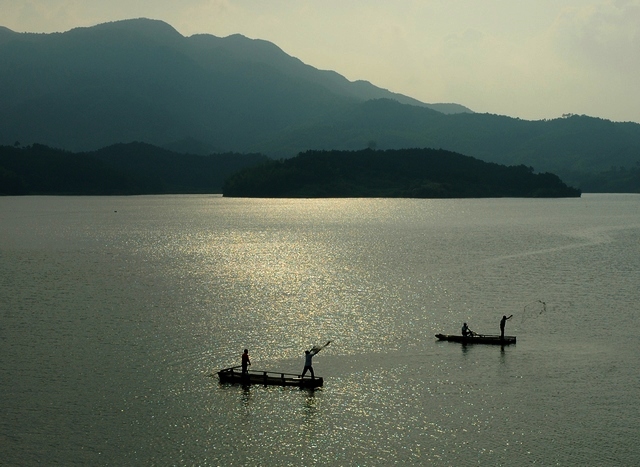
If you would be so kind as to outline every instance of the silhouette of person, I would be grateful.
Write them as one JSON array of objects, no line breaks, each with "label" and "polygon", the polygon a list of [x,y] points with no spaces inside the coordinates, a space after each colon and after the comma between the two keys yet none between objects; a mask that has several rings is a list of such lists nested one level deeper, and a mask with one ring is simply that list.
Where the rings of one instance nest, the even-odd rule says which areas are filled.
[{"label": "silhouette of person", "polygon": [[305,351],[305,364],[301,377],[302,379],[308,370],[309,371],[311,375],[312,379],[315,379],[314,372],[312,365],[312,357],[318,353],[320,349],[317,349],[313,348],[313,349]]},{"label": "silhouette of person", "polygon": [[248,374],[248,369],[247,367],[251,365],[250,358],[249,359],[248,349],[244,349],[244,353],[242,355],[241,359],[242,371],[242,375],[244,376]]},{"label": "silhouette of person", "polygon": [[512,318],[513,314],[508,317],[505,315],[504,314],[500,322],[500,324],[501,336],[500,334],[501,339],[504,339],[504,335],[505,325],[507,320]]}]

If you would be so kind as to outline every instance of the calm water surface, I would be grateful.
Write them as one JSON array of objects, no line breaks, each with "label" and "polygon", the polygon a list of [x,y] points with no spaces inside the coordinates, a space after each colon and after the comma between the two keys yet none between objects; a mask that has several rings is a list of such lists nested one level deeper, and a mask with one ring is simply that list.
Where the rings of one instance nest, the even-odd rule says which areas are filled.
[{"label": "calm water surface", "polygon": [[[639,465],[640,385],[640,195],[585,195],[580,199],[554,200],[256,200],[198,196],[102,197],[0,197],[0,455],[6,465],[588,465]],[[304,348],[332,339],[332,344],[314,359],[315,372],[325,378],[325,387],[315,391],[277,388],[225,386],[209,375],[218,369],[238,364],[243,347],[249,348],[254,369],[300,372]],[[477,332],[497,333],[500,316],[513,313],[506,332],[518,336],[517,346],[470,346],[435,342],[434,333],[458,333],[464,320]]]}]

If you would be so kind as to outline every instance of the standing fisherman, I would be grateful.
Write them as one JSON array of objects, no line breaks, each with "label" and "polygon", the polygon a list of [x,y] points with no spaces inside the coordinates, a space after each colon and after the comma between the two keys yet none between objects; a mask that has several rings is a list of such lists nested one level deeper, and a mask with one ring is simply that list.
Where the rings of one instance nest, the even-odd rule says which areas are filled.
[{"label": "standing fisherman", "polygon": [[242,372],[242,377],[247,376],[248,372],[248,368],[247,367],[251,365],[250,359],[248,353],[248,349],[244,349],[244,353],[243,353],[241,358]]},{"label": "standing fisherman", "polygon": [[331,341],[328,341],[326,344],[320,347],[314,347],[310,350],[305,350],[305,365],[301,376],[301,380],[303,378],[307,371],[309,371],[311,375],[312,379],[315,379],[314,372],[312,365],[312,358],[321,350],[325,347],[329,345]]},{"label": "standing fisherman", "polygon": [[500,322],[501,338],[502,341],[504,339],[504,335],[505,325],[507,320],[512,318],[513,314],[508,317],[507,318],[504,314]]}]

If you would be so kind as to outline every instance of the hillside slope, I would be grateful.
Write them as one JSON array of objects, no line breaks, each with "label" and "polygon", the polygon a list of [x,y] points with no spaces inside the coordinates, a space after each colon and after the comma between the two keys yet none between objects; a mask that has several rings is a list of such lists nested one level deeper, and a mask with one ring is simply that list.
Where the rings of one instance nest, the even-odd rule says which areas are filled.
[{"label": "hillside slope", "polygon": [[[54,34],[18,34],[5,29],[0,36],[0,115],[5,123],[0,128],[0,144],[12,144],[17,140],[27,145],[36,142],[71,150],[91,150],[121,142],[142,141],[161,146],[188,139],[201,141],[220,151],[242,151],[293,125],[317,120],[346,111],[354,105],[367,99],[386,97],[421,106],[428,106],[416,100],[381,89],[365,82],[350,82],[335,72],[318,70],[285,53],[274,44],[237,35],[221,38],[209,35],[182,36],[169,25],[159,21],[136,19],[116,22]],[[469,111],[461,106],[450,106],[460,111]]]},{"label": "hillside slope", "polygon": [[580,197],[580,191],[567,186],[555,174],[534,174],[532,169],[523,165],[510,167],[481,161],[477,159],[444,150],[414,149],[378,151],[367,149],[359,151],[309,151],[287,160],[275,161],[241,170],[228,178],[223,186],[223,195],[231,197],[285,197],[289,198],[346,197],[457,198],[518,197]]}]

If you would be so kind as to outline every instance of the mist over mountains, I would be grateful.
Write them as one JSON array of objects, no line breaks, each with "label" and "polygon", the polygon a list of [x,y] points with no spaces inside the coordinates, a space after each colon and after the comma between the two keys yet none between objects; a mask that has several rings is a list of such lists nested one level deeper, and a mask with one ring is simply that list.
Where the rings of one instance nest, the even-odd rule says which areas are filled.
[{"label": "mist over mountains", "polygon": [[428,104],[377,87],[366,81],[351,82],[335,72],[318,70],[283,52],[274,44],[237,35],[221,38],[206,34],[184,37],[165,22],[138,18],[52,34],[17,33],[0,27],[0,145],[27,145],[38,143],[73,151],[93,151],[113,144],[140,141],[183,153],[208,154],[219,152],[260,153],[276,158],[290,157],[307,150],[397,149],[418,147],[441,148],[499,164],[533,166],[537,172],[552,171],[577,187],[594,181],[602,172],[640,168],[640,124],[618,123],[586,116],[571,116],[545,121],[528,121],[502,116],[475,113],[460,104]]}]

